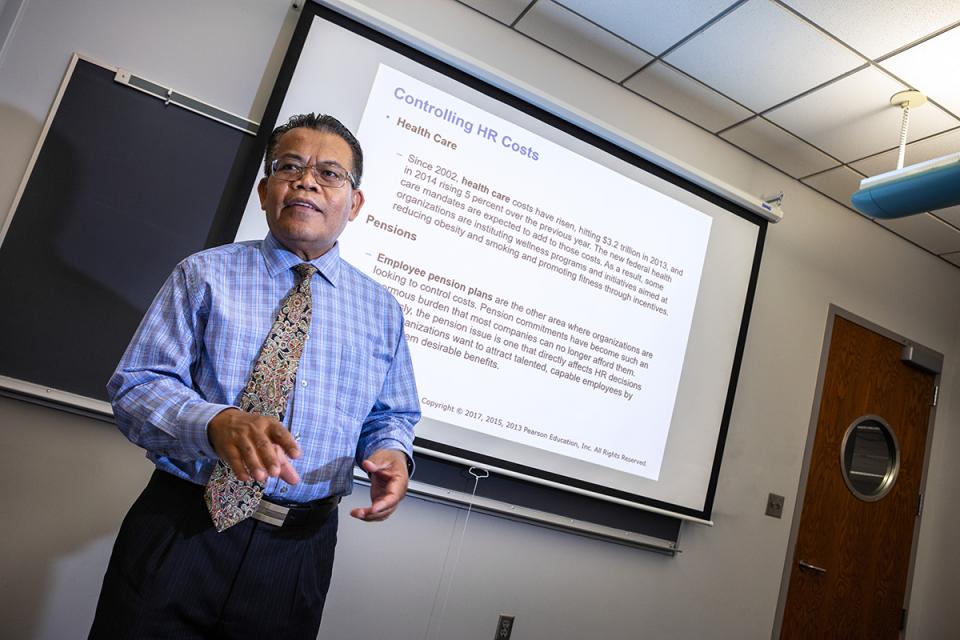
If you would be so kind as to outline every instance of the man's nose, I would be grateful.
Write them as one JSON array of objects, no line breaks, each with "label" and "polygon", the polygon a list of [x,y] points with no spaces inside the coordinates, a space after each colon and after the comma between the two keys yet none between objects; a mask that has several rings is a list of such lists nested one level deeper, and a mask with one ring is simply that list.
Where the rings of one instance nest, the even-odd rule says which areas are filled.
[{"label": "man's nose", "polygon": [[319,191],[320,186],[316,179],[313,167],[306,167],[303,172],[303,173],[293,184],[294,188],[298,188],[313,191]]}]

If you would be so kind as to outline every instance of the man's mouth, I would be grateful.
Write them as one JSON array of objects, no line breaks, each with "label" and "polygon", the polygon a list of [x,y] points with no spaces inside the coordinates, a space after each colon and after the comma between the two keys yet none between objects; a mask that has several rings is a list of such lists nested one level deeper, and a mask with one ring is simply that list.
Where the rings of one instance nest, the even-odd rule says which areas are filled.
[{"label": "man's mouth", "polygon": [[310,209],[316,211],[320,211],[320,208],[314,203],[306,199],[295,198],[291,200],[284,203],[284,208],[289,207],[298,206]]}]

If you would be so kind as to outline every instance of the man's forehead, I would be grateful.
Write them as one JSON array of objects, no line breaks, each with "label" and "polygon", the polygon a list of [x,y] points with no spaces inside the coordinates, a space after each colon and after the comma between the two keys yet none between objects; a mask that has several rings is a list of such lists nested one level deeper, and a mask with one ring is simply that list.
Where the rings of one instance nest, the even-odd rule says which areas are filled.
[{"label": "man's forehead", "polygon": [[[309,153],[299,153],[294,150],[289,150],[285,151],[281,149],[275,155],[275,159],[279,160],[281,159],[286,160],[303,161],[312,155]],[[316,154],[312,161],[317,164],[336,166],[342,166],[338,159],[327,152],[322,154]]]},{"label": "man's forehead", "polygon": [[298,127],[284,133],[278,141],[276,155],[311,155],[318,150],[328,155],[342,156],[344,160],[349,160],[352,156],[352,150],[343,138],[334,133],[303,127]]}]

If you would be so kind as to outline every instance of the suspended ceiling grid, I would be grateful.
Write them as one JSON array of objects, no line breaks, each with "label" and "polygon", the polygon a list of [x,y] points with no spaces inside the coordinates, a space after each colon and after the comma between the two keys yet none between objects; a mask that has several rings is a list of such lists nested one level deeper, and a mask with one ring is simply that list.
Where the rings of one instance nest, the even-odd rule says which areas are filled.
[{"label": "suspended ceiling grid", "polygon": [[[915,88],[928,96],[928,104],[911,110],[906,165],[960,151],[960,1],[956,0],[658,0],[458,0],[710,132],[847,207],[862,178],[896,169],[901,112],[888,104],[892,94]],[[894,233],[960,267],[960,206],[877,223]]]}]

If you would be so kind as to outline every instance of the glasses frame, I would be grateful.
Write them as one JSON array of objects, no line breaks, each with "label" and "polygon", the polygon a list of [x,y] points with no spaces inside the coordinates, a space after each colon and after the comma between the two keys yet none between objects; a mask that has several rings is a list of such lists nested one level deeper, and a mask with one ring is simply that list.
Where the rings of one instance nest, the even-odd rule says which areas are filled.
[{"label": "glasses frame", "polygon": [[[320,168],[317,164],[307,165],[301,165],[294,162],[285,161],[300,168],[297,177],[287,178],[278,175],[277,170],[280,159],[274,159],[270,164],[270,176],[288,182],[292,182],[302,179],[306,173],[308,168],[311,172],[312,176],[316,182],[322,186],[333,188],[342,188],[348,181],[352,189],[358,189],[355,178],[351,172],[344,170],[345,174],[340,184],[329,184],[320,178],[318,172]],[[338,163],[324,163],[324,166],[335,166],[342,169]]]}]

